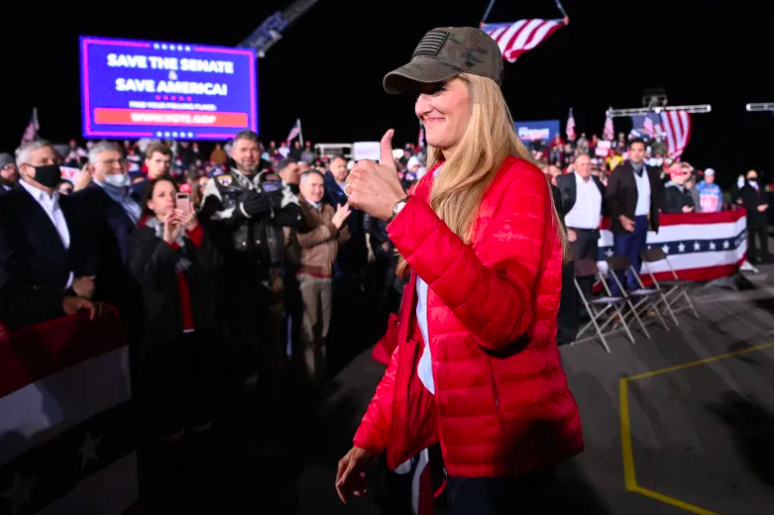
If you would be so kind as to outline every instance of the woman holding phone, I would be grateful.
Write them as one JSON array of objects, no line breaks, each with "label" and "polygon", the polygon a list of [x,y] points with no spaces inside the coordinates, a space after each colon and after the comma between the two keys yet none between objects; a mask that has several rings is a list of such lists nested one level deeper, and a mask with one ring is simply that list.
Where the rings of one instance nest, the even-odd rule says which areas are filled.
[{"label": "woman holding phone", "polygon": [[374,457],[385,450],[391,470],[424,449],[440,442],[448,480],[447,487],[452,515],[475,515],[553,513],[548,506],[557,496],[553,465],[582,451],[583,442],[577,404],[569,391],[556,340],[563,263],[568,257],[566,235],[558,217],[547,180],[520,141],[500,87],[504,62],[497,43],[480,29],[444,27],[429,31],[416,47],[411,62],[386,75],[383,84],[387,93],[412,92],[416,98],[415,113],[426,130],[428,172],[410,197],[403,192],[392,156],[392,129],[383,136],[380,163],[362,159],[353,169],[344,188],[351,206],[388,223],[386,232],[400,254],[399,273],[408,272],[410,280],[404,291],[396,345],[388,367],[354,437],[353,447],[339,462],[335,485],[342,500],[365,494],[365,473]]},{"label": "woman holding phone", "polygon": [[143,213],[139,226],[130,238],[130,266],[143,291],[144,323],[140,352],[140,393],[148,409],[148,419],[153,426],[152,431],[170,443],[178,443],[186,432],[202,433],[211,428],[214,396],[214,357],[219,337],[216,324],[214,272],[222,264],[221,256],[204,231],[187,196],[178,194],[178,185],[170,177],[161,177],[151,181],[142,205]]}]

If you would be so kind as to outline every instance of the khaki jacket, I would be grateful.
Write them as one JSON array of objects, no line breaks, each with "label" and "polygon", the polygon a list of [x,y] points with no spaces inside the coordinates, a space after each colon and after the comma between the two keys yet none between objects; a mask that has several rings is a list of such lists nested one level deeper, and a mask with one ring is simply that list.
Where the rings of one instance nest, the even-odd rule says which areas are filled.
[{"label": "khaki jacket", "polygon": [[296,241],[291,243],[300,245],[300,266],[298,272],[316,276],[329,277],[333,275],[333,265],[336,259],[339,244],[350,239],[350,233],[346,223],[338,231],[332,222],[336,210],[325,201],[321,201],[319,211],[311,205],[299,194],[299,202],[305,222],[301,228],[297,230],[295,235]]}]

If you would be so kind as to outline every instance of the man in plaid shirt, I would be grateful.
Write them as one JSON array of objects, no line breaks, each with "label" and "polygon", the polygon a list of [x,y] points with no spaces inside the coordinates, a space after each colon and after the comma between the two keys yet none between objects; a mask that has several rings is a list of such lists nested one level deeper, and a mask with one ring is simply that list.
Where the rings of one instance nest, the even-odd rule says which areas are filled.
[{"label": "man in plaid shirt", "polygon": [[704,171],[704,181],[698,183],[697,188],[700,198],[701,212],[717,212],[722,210],[724,201],[723,194],[719,186],[715,182],[715,172],[711,167]]}]

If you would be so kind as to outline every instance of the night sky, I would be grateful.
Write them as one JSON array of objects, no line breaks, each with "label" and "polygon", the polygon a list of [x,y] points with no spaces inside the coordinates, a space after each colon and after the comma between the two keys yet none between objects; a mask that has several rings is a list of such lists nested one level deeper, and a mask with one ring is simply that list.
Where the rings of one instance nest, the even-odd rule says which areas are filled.
[{"label": "night sky", "polygon": [[[745,103],[773,101],[773,6],[758,2],[655,0],[644,2],[564,0],[571,22],[514,64],[506,63],[505,95],[515,120],[561,119],[563,128],[569,107],[573,107],[578,132],[602,134],[606,108],[640,107],[645,88],[664,87],[671,105],[710,103],[713,113],[692,116],[692,137],[683,158],[699,168],[714,167],[723,186],[749,168],[759,168],[771,179],[773,164],[773,116],[768,113],[747,113]],[[385,73],[407,61],[421,36],[437,26],[478,26],[489,0],[466,0],[461,8],[451,8],[452,2],[437,0],[389,1],[321,0],[289,28],[258,65],[259,123],[262,140],[284,140],[296,118],[301,118],[305,138],[314,142],[348,142],[378,139],[388,127],[397,129],[396,146],[416,139],[418,125],[413,113],[413,97],[385,95],[380,84]],[[156,14],[147,6],[133,14],[127,2],[113,15],[84,10],[79,18],[51,15],[42,20],[19,14],[15,24],[7,19],[3,49],[3,121],[0,125],[0,149],[11,152],[18,144],[34,105],[38,107],[42,136],[59,143],[81,135],[78,35],[86,35],[236,46],[270,14],[287,7],[291,1],[211,2],[203,11],[193,12],[188,3]],[[553,0],[497,1],[488,22],[507,22],[525,18],[560,18]],[[616,131],[629,132],[629,119],[616,119]]]}]

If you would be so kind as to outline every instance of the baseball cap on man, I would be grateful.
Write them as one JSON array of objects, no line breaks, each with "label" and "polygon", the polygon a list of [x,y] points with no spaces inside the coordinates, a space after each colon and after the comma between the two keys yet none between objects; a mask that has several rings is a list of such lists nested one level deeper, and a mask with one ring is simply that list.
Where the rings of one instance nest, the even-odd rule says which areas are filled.
[{"label": "baseball cap on man", "polygon": [[714,169],[710,168],[709,168],[704,171],[704,176],[715,176],[715,172]]},{"label": "baseball cap on man", "polygon": [[4,153],[0,154],[0,170],[9,164],[15,163],[15,159],[14,158],[11,154],[7,153]]},{"label": "baseball cap on man", "polygon": [[387,93],[394,94],[409,90],[416,90],[422,85],[442,82],[462,73],[468,73],[490,78],[501,86],[503,74],[503,59],[498,44],[486,33],[480,29],[469,27],[446,27],[434,29],[426,33],[414,51],[410,62],[386,75],[383,81],[383,87]]}]

